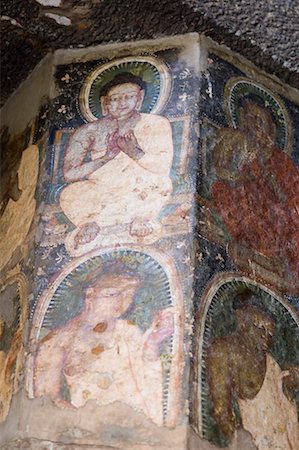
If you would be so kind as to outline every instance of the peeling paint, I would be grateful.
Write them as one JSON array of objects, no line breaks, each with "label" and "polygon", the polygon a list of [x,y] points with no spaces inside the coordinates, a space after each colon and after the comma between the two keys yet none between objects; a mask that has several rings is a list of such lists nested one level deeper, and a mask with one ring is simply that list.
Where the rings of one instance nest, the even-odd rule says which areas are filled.
[{"label": "peeling paint", "polygon": [[72,22],[71,23],[71,19],[65,16],[56,14],[54,13],[47,12],[43,15],[50,18],[56,21],[58,24],[66,26],[70,26]]}]

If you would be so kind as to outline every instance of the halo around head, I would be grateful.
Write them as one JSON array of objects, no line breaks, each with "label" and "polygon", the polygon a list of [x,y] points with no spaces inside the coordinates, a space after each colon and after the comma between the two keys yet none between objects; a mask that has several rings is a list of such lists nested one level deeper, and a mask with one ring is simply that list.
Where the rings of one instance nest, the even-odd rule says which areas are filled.
[{"label": "halo around head", "polygon": [[78,261],[74,261],[64,268],[60,275],[50,287],[44,291],[39,301],[39,306],[33,316],[35,339],[43,337],[44,333],[59,327],[80,314],[84,306],[85,289],[101,280],[103,285],[112,287],[121,285],[116,278],[118,276],[124,279],[139,290],[136,300],[136,309],[134,319],[141,328],[145,328],[149,326],[154,308],[162,308],[170,305],[171,297],[167,275],[162,265],[151,256],[143,253],[138,250],[121,249],[101,252],[91,258],[85,257]]},{"label": "halo around head", "polygon": [[94,121],[99,119],[103,116],[100,99],[100,93],[106,85],[112,81],[116,76],[124,72],[128,72],[135,76],[139,77],[146,86],[144,100],[140,112],[149,113],[159,113],[163,108],[170,94],[171,82],[171,78],[167,66],[160,60],[154,57],[148,56],[138,56],[134,57],[126,57],[109,62],[98,67],[88,76],[81,90],[79,100],[81,113],[87,121]]},{"label": "halo around head", "polygon": [[238,128],[240,124],[240,110],[244,100],[247,99],[255,103],[259,106],[269,110],[276,127],[276,136],[275,140],[277,147],[290,154],[292,150],[292,129],[291,124],[287,110],[282,100],[260,84],[253,82],[244,77],[232,77],[227,83],[224,91],[225,111],[227,119],[231,126]]}]

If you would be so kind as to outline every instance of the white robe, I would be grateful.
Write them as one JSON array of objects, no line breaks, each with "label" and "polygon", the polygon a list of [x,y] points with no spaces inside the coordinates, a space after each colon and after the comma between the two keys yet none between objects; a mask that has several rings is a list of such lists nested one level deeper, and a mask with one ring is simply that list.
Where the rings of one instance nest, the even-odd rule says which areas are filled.
[{"label": "white robe", "polygon": [[238,399],[242,420],[243,426],[245,430],[249,431],[253,438],[255,444],[259,450],[298,450],[299,440],[297,413],[295,402],[290,402],[283,393],[282,386],[282,372],[276,361],[267,353],[267,370],[263,384],[259,392],[252,400],[246,399]]},{"label": "white robe", "polygon": [[143,413],[150,418],[159,426],[163,425],[163,382],[162,365],[159,357],[154,360],[148,359],[144,353],[144,345],[148,335],[142,333],[138,326],[131,324],[124,320],[118,319],[112,334],[101,352],[93,352],[94,347],[100,343],[102,338],[101,334],[86,332],[83,325],[79,327],[72,322],[57,330],[50,337],[40,344],[35,361],[35,396],[50,396],[54,402],[62,397],[60,391],[64,376],[69,390],[70,404],[78,408],[82,407],[90,400],[95,400],[99,406],[103,406],[120,401]]},{"label": "white robe", "polygon": [[[133,131],[138,143],[144,154],[139,160],[135,161],[121,151],[115,158],[91,174],[87,180],[74,182],[62,190],[60,198],[60,204],[62,209],[71,222],[78,226],[91,222],[96,222],[100,227],[112,226],[131,222],[135,219],[142,220],[154,220],[168,200],[172,190],[172,183],[169,175],[171,168],[173,156],[173,147],[171,127],[167,119],[158,115],[140,114],[138,121],[134,123]],[[86,145],[89,139],[95,139],[94,149],[91,154],[91,160],[104,156],[107,149],[107,136],[116,130],[116,121],[111,121],[111,125],[107,119],[101,119],[78,129],[72,137],[67,151],[76,152],[76,146]],[[131,129],[129,121],[118,131],[123,135]]]},{"label": "white robe", "polygon": [[124,402],[137,410],[142,411],[156,423],[162,426],[162,369],[160,359],[153,361],[143,360],[143,337],[137,326],[128,324],[125,320],[118,320],[113,334],[113,338],[108,349],[95,358],[91,358],[85,373],[71,376],[64,374],[70,390],[71,403],[77,407],[83,406],[90,398],[94,398],[99,405],[106,405],[118,401]]}]

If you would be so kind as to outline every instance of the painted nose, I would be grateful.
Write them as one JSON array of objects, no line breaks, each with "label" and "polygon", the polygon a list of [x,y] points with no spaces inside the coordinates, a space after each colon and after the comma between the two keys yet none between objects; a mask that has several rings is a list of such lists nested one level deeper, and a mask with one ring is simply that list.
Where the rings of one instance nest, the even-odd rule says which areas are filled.
[{"label": "painted nose", "polygon": [[127,106],[127,102],[125,98],[121,98],[120,101],[120,107],[124,107]]}]

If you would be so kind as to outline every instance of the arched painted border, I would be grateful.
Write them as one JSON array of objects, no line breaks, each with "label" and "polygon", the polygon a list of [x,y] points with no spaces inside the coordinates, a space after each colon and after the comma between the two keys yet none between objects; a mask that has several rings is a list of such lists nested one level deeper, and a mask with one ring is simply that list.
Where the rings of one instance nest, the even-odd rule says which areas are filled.
[{"label": "arched painted border", "polygon": [[81,264],[92,258],[106,253],[118,251],[137,251],[148,255],[163,267],[169,281],[171,294],[173,300],[174,310],[173,356],[170,370],[169,391],[165,425],[170,428],[175,427],[180,407],[180,387],[184,363],[183,348],[184,326],[184,309],[183,296],[177,271],[171,259],[157,251],[151,249],[145,252],[143,247],[120,247],[116,249],[115,247],[96,250],[74,260],[63,269],[51,285],[43,292],[38,301],[37,306],[32,319],[32,327],[30,333],[30,344],[29,353],[27,361],[27,368],[26,387],[30,398],[34,398],[33,382],[34,370],[34,355],[36,351],[39,336],[46,311],[54,294],[62,281],[69,274]]},{"label": "arched painted border", "polygon": [[[268,96],[268,103],[267,107],[272,111],[276,126],[278,128],[284,133],[284,145],[281,149],[290,155],[292,151],[293,132],[288,112],[281,98],[273,93],[263,85],[244,77],[232,77],[227,83],[224,90],[224,104],[226,117],[230,125],[234,128],[238,128],[238,124],[236,120],[236,111],[238,107],[234,98],[237,94],[237,90],[243,85],[247,85],[254,93],[256,95],[264,99]],[[276,111],[273,109],[275,104]]]},{"label": "arched painted border", "polygon": [[247,276],[244,276],[237,273],[229,272],[216,275],[207,286],[202,296],[200,307],[196,315],[196,319],[197,329],[195,335],[195,348],[194,369],[193,412],[193,421],[192,425],[201,438],[203,435],[203,423],[202,398],[201,382],[202,376],[202,367],[203,339],[207,314],[214,296],[223,285],[229,282],[236,281],[240,281],[258,287],[273,297],[286,308],[289,313],[299,328],[299,318],[298,313],[294,310],[292,306],[282,299],[280,295],[262,284]]},{"label": "arched painted border", "polygon": [[159,72],[160,78],[160,91],[156,102],[150,112],[156,114],[160,113],[169,97],[171,89],[171,79],[169,71],[165,63],[157,58],[152,56],[133,56],[117,59],[104,64],[94,70],[87,78],[81,90],[79,98],[80,107],[82,115],[90,122],[99,119],[91,111],[89,103],[89,99],[92,87],[97,77],[98,77],[104,72],[122,64],[131,63],[147,63],[151,65]]}]

